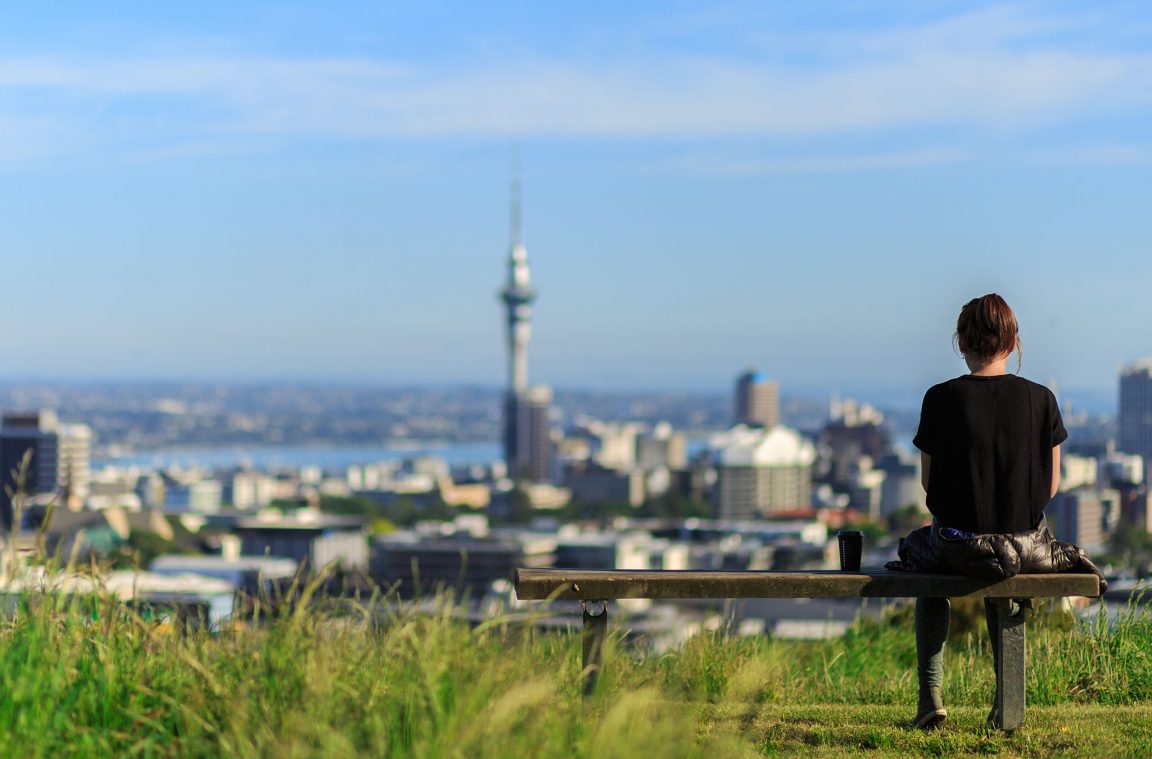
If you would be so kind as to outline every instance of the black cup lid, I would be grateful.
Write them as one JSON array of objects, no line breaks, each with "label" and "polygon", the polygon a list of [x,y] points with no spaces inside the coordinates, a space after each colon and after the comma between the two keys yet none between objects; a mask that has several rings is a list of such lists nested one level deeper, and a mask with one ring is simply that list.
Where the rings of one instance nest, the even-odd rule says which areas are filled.
[{"label": "black cup lid", "polygon": [[838,533],[839,536],[852,537],[858,536],[863,537],[863,532],[856,530],[840,530]]}]

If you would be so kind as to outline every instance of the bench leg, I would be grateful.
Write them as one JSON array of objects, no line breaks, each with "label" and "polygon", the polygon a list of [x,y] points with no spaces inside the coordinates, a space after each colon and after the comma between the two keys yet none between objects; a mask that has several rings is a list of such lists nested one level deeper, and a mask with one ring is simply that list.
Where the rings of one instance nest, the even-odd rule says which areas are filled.
[{"label": "bench leg", "polygon": [[994,726],[1005,731],[1014,731],[1022,725],[1025,710],[1025,616],[1023,604],[1013,599],[993,599],[996,622],[992,642],[996,667],[996,693],[992,716]]},{"label": "bench leg", "polygon": [[602,667],[603,646],[606,638],[608,617],[606,601],[582,600],[581,605],[583,611],[582,658],[583,695],[586,697],[592,694],[598,680]]}]

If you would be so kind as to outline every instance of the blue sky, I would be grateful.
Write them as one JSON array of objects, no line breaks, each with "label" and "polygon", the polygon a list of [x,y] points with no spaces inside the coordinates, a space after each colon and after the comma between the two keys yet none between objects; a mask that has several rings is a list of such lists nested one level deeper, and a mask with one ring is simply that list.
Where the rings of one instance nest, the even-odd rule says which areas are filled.
[{"label": "blue sky", "polygon": [[6,4],[0,11],[0,247],[3,257],[0,346],[5,377],[124,377],[501,383],[504,361],[497,291],[505,272],[510,145],[519,144],[525,189],[525,237],[539,294],[530,366],[532,380],[571,387],[725,390],[740,369],[755,365],[796,393],[842,392],[916,401],[925,385],[963,370],[949,342],[956,313],[967,298],[995,289],[1018,309],[1025,347],[1024,373],[1088,402],[1113,395],[1117,365],[1152,352],[1152,261],[1148,212],[1152,172],[1152,14],[1143,3],[803,2],[666,2],[557,4],[278,2]]}]

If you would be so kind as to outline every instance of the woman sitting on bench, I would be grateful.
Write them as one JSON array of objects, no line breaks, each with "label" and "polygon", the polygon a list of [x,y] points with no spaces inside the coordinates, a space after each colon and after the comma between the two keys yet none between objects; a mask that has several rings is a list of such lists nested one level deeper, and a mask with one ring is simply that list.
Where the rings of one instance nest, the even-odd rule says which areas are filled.
[{"label": "woman sitting on bench", "polygon": [[[1042,512],[1059,488],[1060,446],[1067,438],[1056,399],[1048,388],[1006,371],[1009,357],[1015,351],[1020,369],[1020,343],[1016,317],[1006,301],[995,293],[965,303],[960,313],[954,338],[970,372],[932,387],[925,393],[915,444],[922,456],[922,480],[933,521],[901,542],[899,562],[891,562],[890,569],[962,574],[1001,580],[1021,572],[1099,572],[1077,547],[1054,540]],[[919,696],[914,726],[927,729],[939,726],[947,716],[941,697],[943,647],[947,637],[950,609],[948,598],[918,598],[915,611]],[[985,612],[990,636],[996,628],[995,607],[985,599]]]}]

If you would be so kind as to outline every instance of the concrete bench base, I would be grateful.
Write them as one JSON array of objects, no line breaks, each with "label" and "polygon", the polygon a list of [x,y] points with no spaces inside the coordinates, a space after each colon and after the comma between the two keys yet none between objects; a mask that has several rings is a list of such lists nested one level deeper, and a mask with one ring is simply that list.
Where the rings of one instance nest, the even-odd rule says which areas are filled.
[{"label": "concrete bench base", "polygon": [[1084,574],[1024,575],[993,583],[968,577],[865,570],[855,573],[831,572],[738,572],[518,569],[515,582],[518,597],[523,600],[567,599],[580,601],[583,611],[582,661],[584,695],[592,694],[603,666],[603,650],[608,628],[608,600],[631,598],[666,599],[729,598],[901,597],[982,597],[994,599],[995,619],[992,644],[998,661],[993,721],[1000,730],[1013,731],[1023,723],[1025,703],[1025,608],[1033,597],[1100,596],[1098,577]]}]

